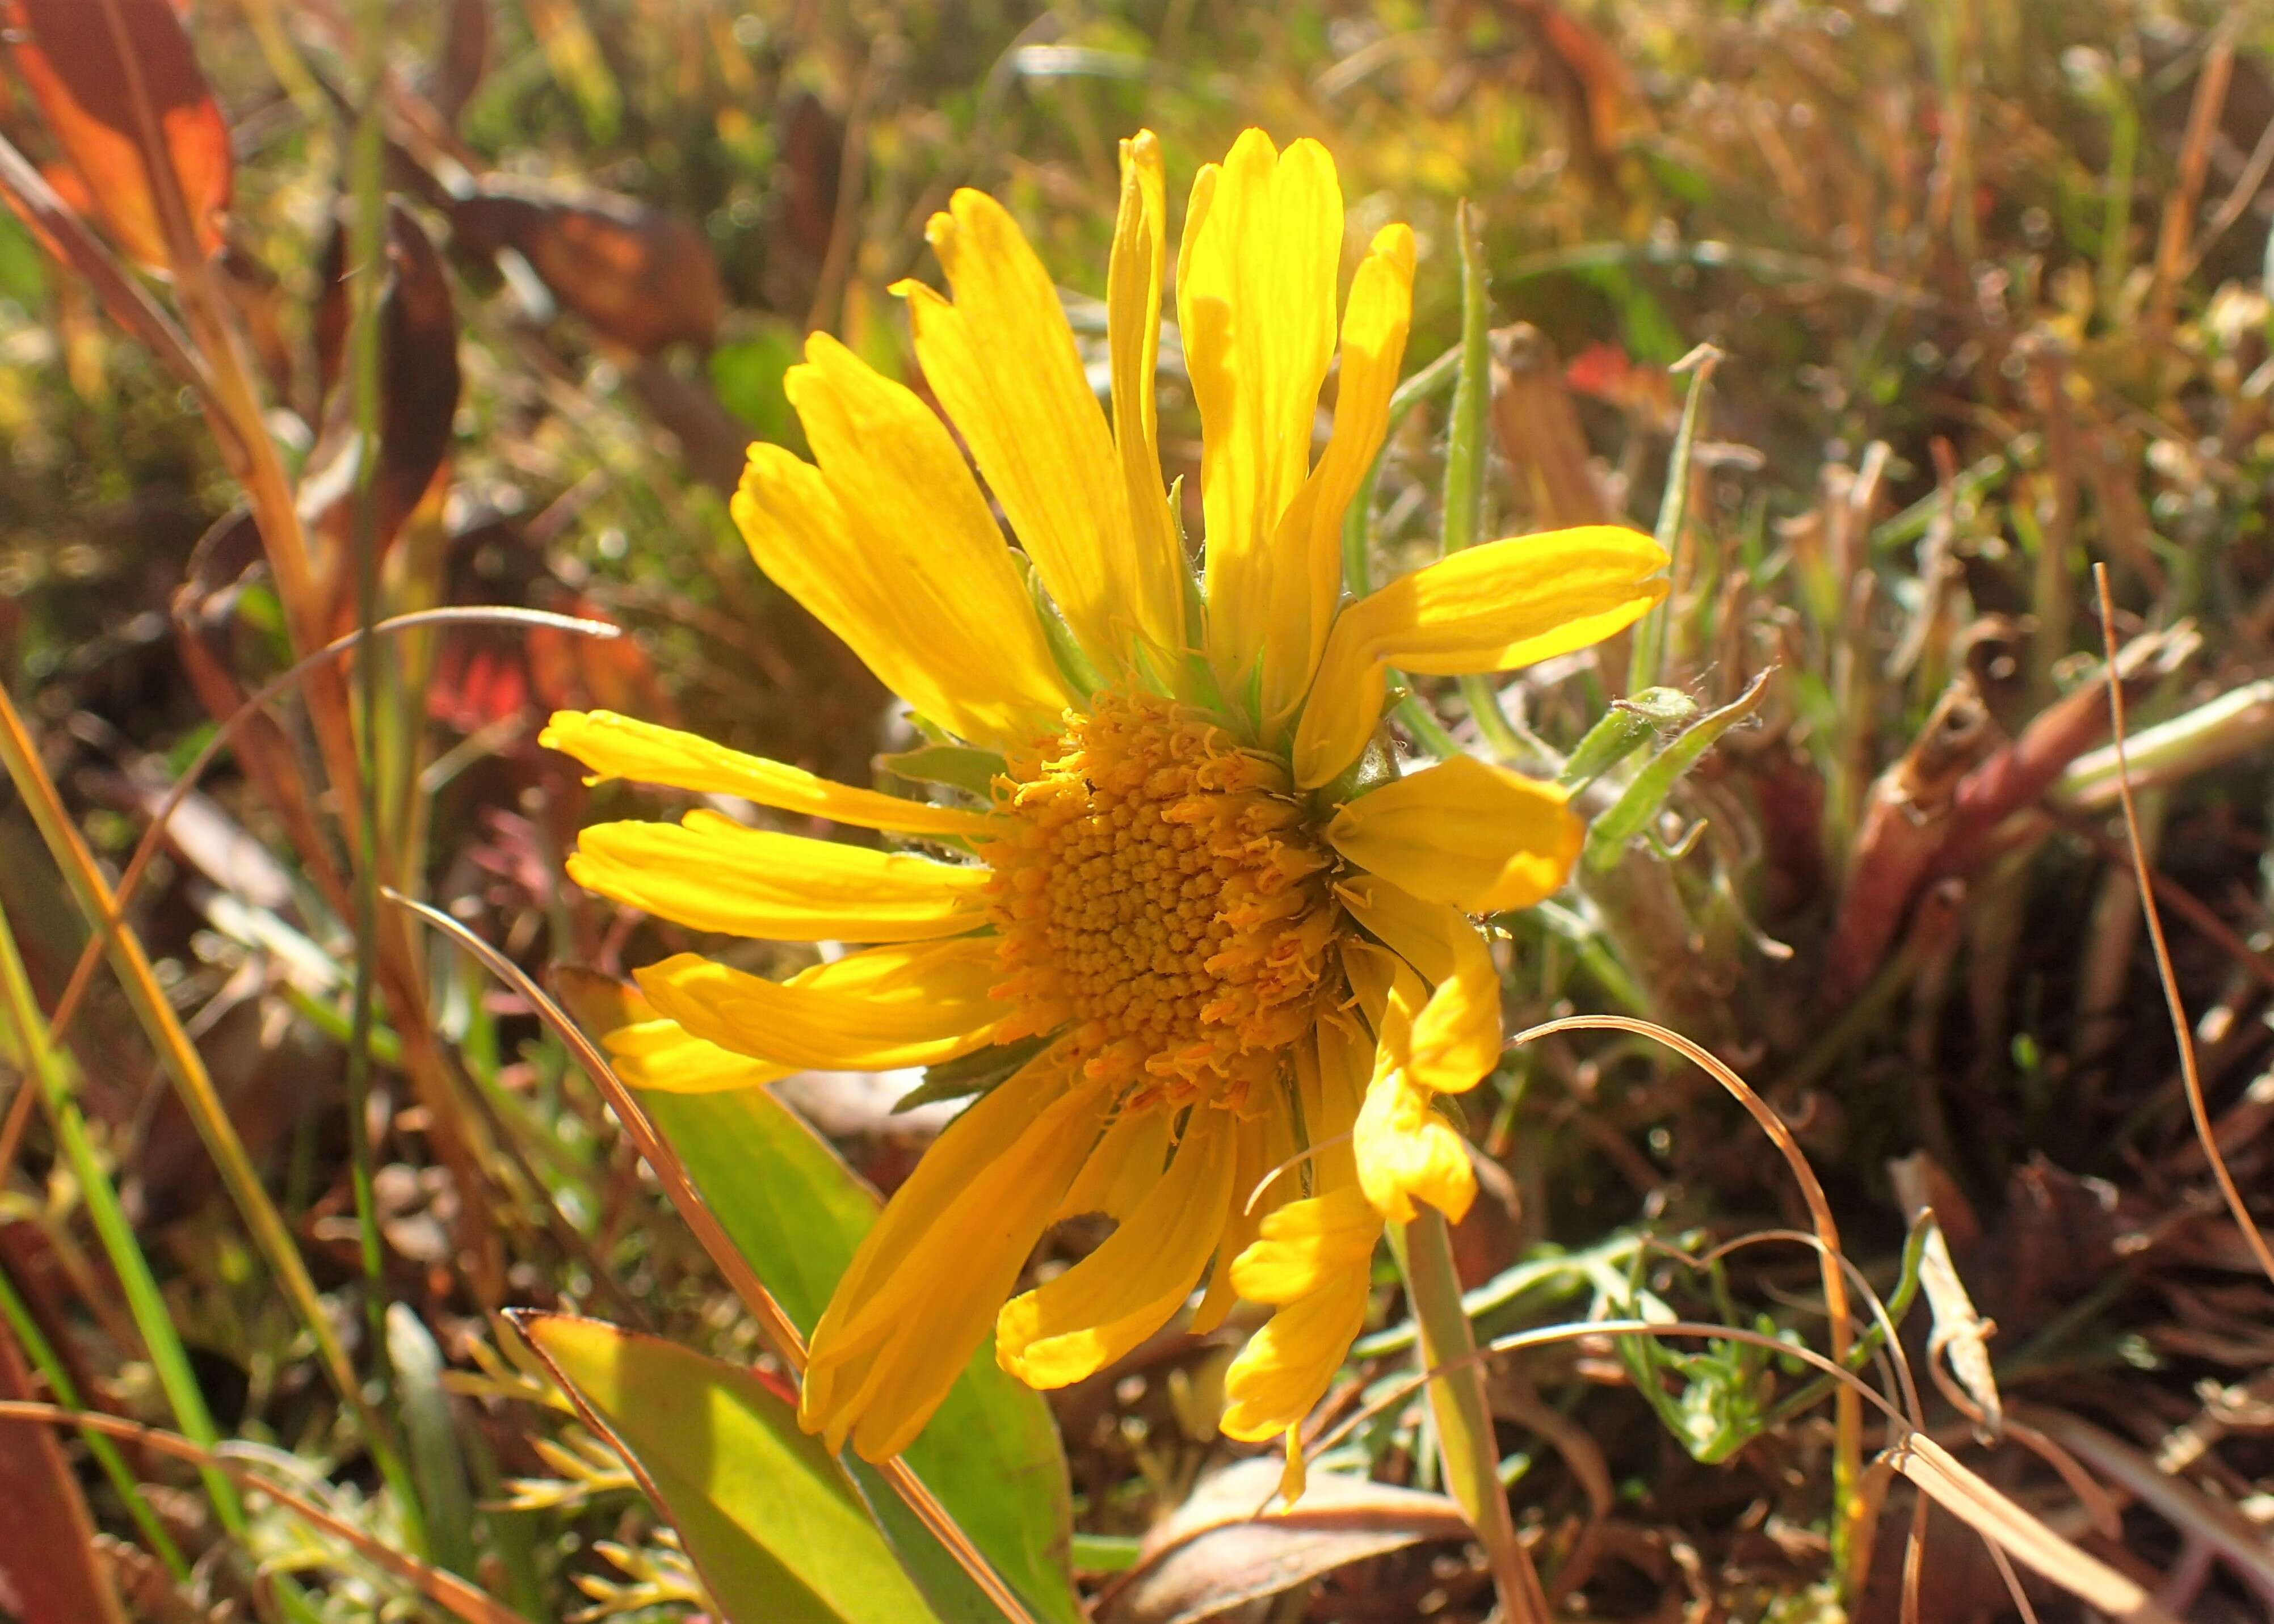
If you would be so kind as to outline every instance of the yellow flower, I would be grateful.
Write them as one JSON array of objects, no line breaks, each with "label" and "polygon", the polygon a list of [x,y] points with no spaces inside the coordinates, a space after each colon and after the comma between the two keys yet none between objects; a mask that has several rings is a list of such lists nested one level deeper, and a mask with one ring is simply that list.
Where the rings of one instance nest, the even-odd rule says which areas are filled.
[{"label": "yellow flower", "polygon": [[[1028,1056],[943,1132],[862,1244],[814,1334],[800,1412],[806,1426],[877,1460],[911,1442],[991,1324],[1000,1364],[1039,1387],[1088,1377],[1162,1327],[1208,1277],[1195,1328],[1218,1323],[1237,1294],[1276,1311],[1230,1370],[1226,1432],[1255,1440],[1292,1429],[1321,1395],[1362,1321],[1374,1238],[1422,1200],[1459,1217],[1475,1190],[1464,1145],[1433,1102],[1487,1076],[1501,1045],[1498,975],[1470,915],[1530,906],[1562,883],[1582,834],[1559,789],[1465,757],[1356,793],[1392,666],[1439,675],[1502,671],[1582,647],[1631,622],[1661,596],[1662,553],[1635,531],[1602,526],[1485,544],[1343,604],[1338,546],[1344,513],[1381,447],[1409,321],[1414,239],[1402,224],[1376,234],[1336,316],[1343,204],[1325,149],[1249,132],[1194,183],[1177,265],[1178,326],[1202,426],[1203,563],[1197,583],[1160,473],[1153,394],[1166,244],[1162,160],[1149,132],[1127,142],[1109,282],[1110,423],[1088,382],[1053,282],[1003,207],[962,191],[928,227],[951,293],[904,283],[922,372],[1024,553],[1014,555],[950,429],[922,401],[819,334],[787,380],[815,459],[757,444],[733,509],[758,566],[845,640],[935,730],[991,764],[991,793],[927,804],[844,786],[614,714],[561,713],[544,736],[597,774],[716,793],[905,837],[932,853],[841,845],[745,827],[713,811],[587,829],[568,869],[581,885],[692,928],[754,937],[871,944],[779,983],[685,954],[637,973],[655,1017],[610,1036],[629,1081],[663,1090],[750,1086],[794,1069],[929,1065],[989,1050]],[[1005,1304],[1046,1227],[1086,1212],[1118,1221],[1090,1257]],[[1339,355],[1330,436],[1312,456],[1320,393]]]}]

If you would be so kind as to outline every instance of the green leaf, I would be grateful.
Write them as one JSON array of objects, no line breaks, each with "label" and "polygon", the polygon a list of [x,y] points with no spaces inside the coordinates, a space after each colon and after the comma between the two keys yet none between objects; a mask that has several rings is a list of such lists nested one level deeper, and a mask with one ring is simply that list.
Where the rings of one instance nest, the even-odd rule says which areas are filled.
[{"label": "green leaf", "polygon": [[876,764],[885,771],[904,778],[936,783],[965,790],[985,799],[991,796],[993,779],[1007,772],[1005,759],[997,752],[965,746],[934,744],[877,756]]},{"label": "green leaf", "polygon": [[[878,1199],[801,1119],[762,1088],[704,1095],[650,1094],[643,1100],[658,1130],[676,1147],[704,1199],[794,1321],[809,1333],[879,1208]],[[1040,1395],[997,1367],[990,1347],[981,1347],[905,1459],[1039,1619],[1078,1624],[1081,1615],[1068,1570],[1073,1510],[1066,1467],[1051,1413]],[[943,1549],[907,1517],[895,1496],[870,1477],[870,1496],[937,1610],[949,1618],[995,1620],[998,1615]]]},{"label": "green leaf", "polygon": [[1039,1053],[1050,1039],[1039,1034],[1005,1044],[990,1045],[963,1056],[927,1067],[922,1082],[896,1101],[892,1109],[895,1116],[925,1104],[984,1094],[1002,1083]]},{"label": "green leaf", "polygon": [[609,1438],[679,1532],[693,1563],[724,1614],[737,1624],[763,1624],[787,1618],[840,1620],[847,1624],[896,1624],[929,1616],[929,1610],[824,1446],[801,1431],[791,1405],[755,1375],[662,1340],[567,1314],[515,1314],[515,1322],[559,1378],[588,1424]]},{"label": "green leaf", "polygon": [[1625,699],[1616,700],[1582,739],[1558,776],[1558,782],[1572,789],[1582,787],[1623,760],[1653,735],[1669,733],[1690,721],[1697,714],[1697,701],[1677,688],[1650,687]]},{"label": "green leaf", "polygon": [[1661,808],[1681,778],[1729,727],[1758,709],[1774,666],[1760,672],[1736,701],[1697,720],[1641,770],[1614,805],[1589,826],[1583,859],[1590,869],[1603,870],[1616,866],[1629,840],[1642,832]]}]

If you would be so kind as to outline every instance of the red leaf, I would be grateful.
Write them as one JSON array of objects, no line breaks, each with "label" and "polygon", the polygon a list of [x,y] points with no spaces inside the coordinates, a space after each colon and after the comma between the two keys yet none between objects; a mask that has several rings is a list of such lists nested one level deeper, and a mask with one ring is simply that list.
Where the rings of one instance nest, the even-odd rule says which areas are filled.
[{"label": "red leaf", "polygon": [[148,267],[163,268],[172,262],[142,139],[146,114],[154,124],[202,252],[218,251],[233,179],[229,133],[175,9],[164,0],[1,0],[17,66],[61,149],[81,179],[94,214],[125,255]]}]

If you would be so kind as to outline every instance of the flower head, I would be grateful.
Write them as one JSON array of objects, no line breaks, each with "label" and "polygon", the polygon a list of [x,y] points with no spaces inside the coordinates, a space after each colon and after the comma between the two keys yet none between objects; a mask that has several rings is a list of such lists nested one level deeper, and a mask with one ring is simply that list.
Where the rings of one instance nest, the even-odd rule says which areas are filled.
[{"label": "flower head", "polygon": [[[906,838],[885,851],[748,828],[713,812],[585,830],[568,871],[584,886],[693,928],[749,936],[870,944],[779,983],[687,954],[637,972],[654,1018],[609,1036],[628,1080],[657,1089],[744,1086],[797,1069],[926,1065],[996,1050],[1008,1072],[943,1132],[862,1244],[814,1334],[800,1412],[807,1426],[878,1459],[912,1441],[991,1324],[1000,1364],[1041,1387],[1082,1380],[1158,1330],[1206,1279],[1195,1328],[1217,1323],[1236,1296],[1275,1310],[1229,1371],[1225,1431],[1257,1440],[1293,1428],[1322,1393],[1363,1320],[1374,1240],[1425,1201],[1458,1218],[1475,1192],[1465,1148],[1434,1102],[1486,1077],[1501,1046],[1498,974],[1472,915],[1530,906],[1562,883],[1582,834],[1559,789],[1465,756],[1400,778],[1354,771],[1375,733],[1389,668],[1441,675],[1502,671],[1585,646],[1634,620],[1662,594],[1663,553],[1635,531],[1598,526],[1478,545],[1346,604],[1339,573],[1342,518],[1382,446],[1409,320],[1414,240],[1402,224],[1374,237],[1337,320],[1343,204],[1325,149],[1249,132],[1194,182],[1177,263],[1178,326],[1203,430],[1198,581],[1160,472],[1153,393],[1167,241],[1161,156],[1149,133],[1127,142],[1108,289],[1111,420],[1089,387],[1052,281],[1003,207],[966,190],[928,228],[950,292],[904,282],[923,374],[970,457],[930,406],[820,334],[787,381],[814,456],[756,445],[734,511],[756,560],[988,775],[988,789],[921,802],[848,786],[608,713],[561,713],[544,736],[597,774],[712,793]],[[1053,1221],[1090,1212],[1117,1225],[1088,1259],[1005,1304],[1031,1250]],[[1319,396],[1338,357],[1329,436],[1314,455]]]}]

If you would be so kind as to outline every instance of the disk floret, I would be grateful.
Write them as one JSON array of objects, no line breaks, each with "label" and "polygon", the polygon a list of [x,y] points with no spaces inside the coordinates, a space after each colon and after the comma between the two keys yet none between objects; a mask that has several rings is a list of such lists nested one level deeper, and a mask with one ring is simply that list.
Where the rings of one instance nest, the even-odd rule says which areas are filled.
[{"label": "disk floret", "polygon": [[1239,1109],[1283,1066],[1286,1048],[1307,1029],[1338,916],[1323,877],[1329,861],[1312,838],[1284,764],[1239,744],[1202,712],[1152,695],[1108,695],[1047,747],[1013,760],[995,794],[1011,831],[982,851],[995,875],[989,891],[1005,974],[996,994],[1018,1004],[1013,1033],[1066,1032],[1087,1076],[1130,1085],[1129,1104],[1204,1101]]}]

